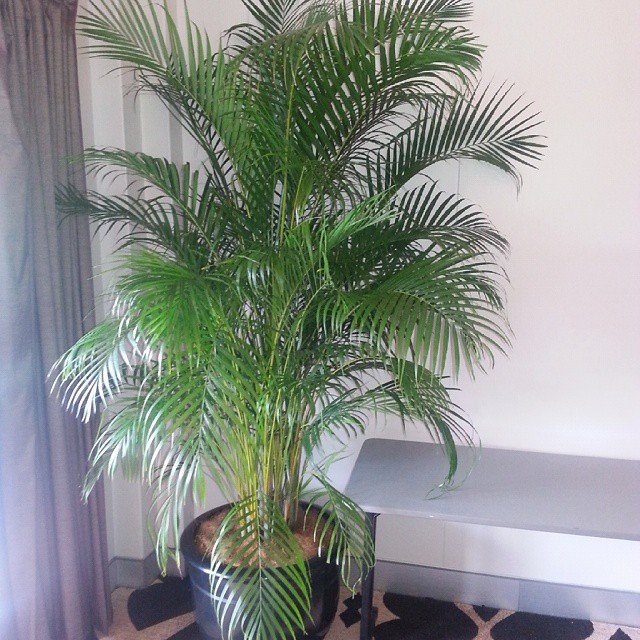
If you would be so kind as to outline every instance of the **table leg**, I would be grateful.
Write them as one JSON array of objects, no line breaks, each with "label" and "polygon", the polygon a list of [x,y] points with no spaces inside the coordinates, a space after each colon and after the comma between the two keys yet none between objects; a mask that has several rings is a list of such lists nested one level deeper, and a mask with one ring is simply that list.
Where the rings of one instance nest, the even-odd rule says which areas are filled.
[{"label": "table leg", "polygon": [[[374,566],[363,579],[362,586],[361,622],[360,625],[360,640],[369,640],[372,638],[375,622],[375,611],[373,607],[374,577]],[[365,513],[373,541],[375,553],[376,528],[377,513]]]}]

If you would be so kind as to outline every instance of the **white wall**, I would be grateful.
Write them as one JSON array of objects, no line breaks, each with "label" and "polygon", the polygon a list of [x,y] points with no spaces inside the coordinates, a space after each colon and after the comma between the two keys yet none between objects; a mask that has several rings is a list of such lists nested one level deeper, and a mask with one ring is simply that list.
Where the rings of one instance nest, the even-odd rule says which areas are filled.
[{"label": "white wall", "polygon": [[[507,78],[532,97],[543,111],[550,148],[540,171],[525,173],[525,186],[519,195],[509,181],[490,170],[466,165],[461,166],[461,192],[482,205],[511,242],[509,308],[516,341],[508,359],[499,359],[494,370],[474,382],[461,379],[458,400],[472,418],[486,446],[587,455],[640,459],[638,420],[640,413],[640,253],[636,247],[640,229],[640,122],[637,115],[640,107],[640,3],[634,0],[603,3],[599,0],[477,0],[473,27],[489,47],[485,57],[485,77],[500,82]],[[469,571],[640,592],[640,544],[452,524],[380,518],[379,558]],[[167,117],[152,104],[139,104],[137,115],[124,103],[118,77],[100,78],[99,63],[84,63],[82,79],[87,135],[98,144],[122,145],[131,122],[139,123],[139,144],[145,151],[172,154],[183,153],[169,134]],[[139,488],[116,480],[110,487],[110,555],[142,557],[150,547],[144,536],[143,516],[146,500]],[[188,0],[191,17],[215,36],[225,27],[247,17],[239,1]],[[334,477],[339,487],[345,483],[355,456],[335,466]],[[391,422],[368,433],[380,437],[399,437],[399,427]],[[108,242],[99,246],[104,258],[109,252]],[[184,139],[184,153],[189,156],[190,143]],[[353,442],[351,448],[355,455],[361,443]],[[420,439],[418,431],[408,437]]]},{"label": "white wall", "polygon": [[[125,92],[124,79],[113,73],[109,74],[110,67],[106,62],[79,56],[79,67],[83,128],[85,146],[112,146],[129,147],[138,143],[136,120],[130,101],[124,97]],[[105,497],[107,513],[107,539],[110,557],[116,556],[138,558],[146,556],[151,548],[146,531],[145,520],[149,506],[147,496],[138,485],[129,483],[119,476],[105,483]],[[94,237],[92,252],[94,271],[94,287],[97,299],[97,316],[100,320],[109,303],[108,290],[114,274],[108,271],[113,268],[113,237],[99,234]],[[126,188],[126,182],[121,180],[115,183],[99,182],[90,177],[89,187],[99,189],[106,193],[117,193]]]},{"label": "white wall", "polygon": [[464,171],[463,187],[487,210],[512,243],[510,317],[517,336],[509,360],[502,360],[490,375],[465,388],[464,401],[488,445],[614,457],[640,458],[640,436],[638,429],[640,410],[640,335],[637,330],[640,318],[640,183],[637,178],[640,167],[640,73],[637,62],[640,58],[640,3],[634,0],[620,0],[605,3],[592,0],[535,1],[483,0],[477,3],[477,30],[489,47],[486,57],[486,77],[511,78],[531,95],[543,111],[550,145],[541,171],[526,175],[525,187],[516,203],[513,190],[480,171]]}]

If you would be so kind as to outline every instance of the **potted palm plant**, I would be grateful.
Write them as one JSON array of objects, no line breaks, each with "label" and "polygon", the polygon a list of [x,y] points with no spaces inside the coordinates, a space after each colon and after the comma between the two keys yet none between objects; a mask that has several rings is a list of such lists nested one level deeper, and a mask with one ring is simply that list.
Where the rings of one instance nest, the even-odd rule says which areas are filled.
[{"label": "potted palm plant", "polygon": [[182,508],[190,498],[203,502],[210,477],[230,503],[189,525],[181,541],[195,589],[198,620],[206,637],[282,638],[323,636],[336,610],[338,574],[365,573],[375,560],[363,512],[332,485],[327,469],[333,457],[326,443],[362,433],[372,412],[387,412],[418,424],[442,444],[450,462],[450,479],[457,468],[456,442],[470,442],[469,424],[451,399],[444,372],[455,376],[462,366],[474,371],[508,343],[498,258],[508,244],[476,206],[444,191],[427,174],[434,164],[457,158],[488,163],[518,179],[518,165],[533,165],[541,153],[537,114],[510,87],[478,88],[482,48],[464,25],[471,8],[464,0],[244,0],[253,22],[234,26],[216,46],[189,20],[179,29],[167,7],[106,1],[94,3],[79,19],[79,31],[90,38],[89,55],[111,59],[134,71],[138,89],[156,94],[200,147],[200,161],[179,166],[166,159],[114,148],[88,148],[83,159],[90,171],[121,171],[138,180],[139,193],[115,197],[63,189],[58,204],[67,213],[90,215],[97,225],[118,229],[123,270],[115,286],[112,313],[60,358],[57,378],[63,401],[85,421],[98,411],[103,415],[84,488],[87,494],[104,471],[141,475],[156,493],[157,554],[162,567],[180,537]]}]

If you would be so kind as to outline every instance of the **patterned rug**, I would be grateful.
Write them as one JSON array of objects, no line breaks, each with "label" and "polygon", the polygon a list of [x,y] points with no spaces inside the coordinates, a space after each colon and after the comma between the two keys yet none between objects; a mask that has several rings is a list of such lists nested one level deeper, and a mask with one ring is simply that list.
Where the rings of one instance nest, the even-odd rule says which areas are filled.
[{"label": "patterned rug", "polygon": [[[374,635],[375,640],[640,640],[640,629],[596,622],[509,611],[389,593],[376,593],[374,601],[378,614]],[[161,638],[165,640],[203,640],[193,620],[190,590],[187,580],[168,578],[145,588],[136,590],[128,596],[127,607],[129,622],[140,634],[109,635],[114,640],[135,637]],[[358,640],[361,596],[350,597],[343,592],[337,617],[326,640]],[[176,632],[176,621],[181,624]]]}]

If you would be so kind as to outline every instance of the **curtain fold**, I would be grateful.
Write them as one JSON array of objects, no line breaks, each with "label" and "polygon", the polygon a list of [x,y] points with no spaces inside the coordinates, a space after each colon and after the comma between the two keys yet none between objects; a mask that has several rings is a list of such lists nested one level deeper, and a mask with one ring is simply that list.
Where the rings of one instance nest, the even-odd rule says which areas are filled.
[{"label": "curtain fold", "polygon": [[81,502],[80,491],[94,430],[75,421],[50,394],[45,377],[54,361],[93,324],[93,294],[91,284],[90,230],[86,218],[60,219],[54,206],[55,185],[67,183],[84,188],[84,169],[66,160],[82,150],[75,38],[76,0],[0,0],[0,285],[0,547],[0,637],[21,640],[83,640],[95,637],[95,629],[106,631],[110,614],[107,583],[103,488],[99,486],[86,505]]}]

